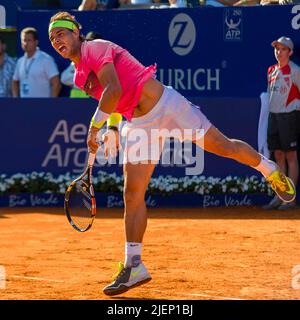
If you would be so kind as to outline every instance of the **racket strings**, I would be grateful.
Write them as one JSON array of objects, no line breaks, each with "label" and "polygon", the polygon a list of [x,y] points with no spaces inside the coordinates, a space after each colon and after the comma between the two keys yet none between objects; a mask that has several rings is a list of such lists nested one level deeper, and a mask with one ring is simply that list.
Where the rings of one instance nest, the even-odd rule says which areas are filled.
[{"label": "racket strings", "polygon": [[92,198],[89,192],[89,188],[87,184],[83,181],[78,181],[72,190],[70,195],[69,202],[69,208],[72,220],[75,225],[81,229],[86,229],[90,225],[92,218]]}]

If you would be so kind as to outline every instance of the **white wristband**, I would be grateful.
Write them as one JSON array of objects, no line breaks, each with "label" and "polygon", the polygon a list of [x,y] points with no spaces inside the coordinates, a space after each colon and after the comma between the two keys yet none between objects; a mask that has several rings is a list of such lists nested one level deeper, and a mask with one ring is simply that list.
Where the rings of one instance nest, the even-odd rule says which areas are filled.
[{"label": "white wristband", "polygon": [[92,126],[93,126],[100,129],[108,118],[109,118],[110,114],[104,112],[99,109],[101,108],[97,108],[96,111],[93,116],[91,122]]}]

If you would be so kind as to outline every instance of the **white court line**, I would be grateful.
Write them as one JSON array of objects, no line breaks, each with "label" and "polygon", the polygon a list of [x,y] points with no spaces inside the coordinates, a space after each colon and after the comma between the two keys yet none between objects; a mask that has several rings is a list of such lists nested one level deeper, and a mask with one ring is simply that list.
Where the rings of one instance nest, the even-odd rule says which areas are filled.
[{"label": "white court line", "polygon": [[[230,300],[244,300],[244,299],[232,297],[229,297],[217,296],[205,294],[191,293],[182,293],[176,292],[178,293],[172,293],[172,295],[185,296],[190,296],[203,297],[213,299]],[[165,291],[157,290],[150,290],[152,291],[159,292],[163,294],[170,294]]]},{"label": "white court line", "polygon": [[52,279],[45,278],[35,277],[19,276],[9,276],[12,278],[17,278],[29,280],[44,281],[53,282],[57,282],[62,283],[65,281]]}]

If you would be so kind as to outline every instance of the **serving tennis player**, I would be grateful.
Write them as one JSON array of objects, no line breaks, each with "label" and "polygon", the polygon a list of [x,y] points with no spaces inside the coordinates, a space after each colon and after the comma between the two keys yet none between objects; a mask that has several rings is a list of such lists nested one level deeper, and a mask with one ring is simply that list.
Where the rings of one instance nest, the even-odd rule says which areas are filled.
[{"label": "serving tennis player", "polygon": [[[81,27],[74,17],[66,12],[60,12],[51,17],[49,28],[49,38],[53,47],[63,58],[71,60],[75,66],[75,72],[74,81],[77,86],[99,101],[96,111],[91,120],[87,141],[90,152],[96,153],[98,146],[96,138],[100,128],[107,122],[107,130],[105,134],[106,151],[114,153],[117,148],[119,134],[117,127],[122,115],[128,120],[123,129],[127,134],[137,129],[143,129],[149,137],[147,148],[157,147],[150,138],[152,129],[167,129],[171,130],[175,128],[180,130],[191,129],[195,132],[202,129],[203,135],[200,140],[195,133],[186,138],[199,145],[203,145],[204,136],[204,150],[224,157],[233,159],[245,165],[253,167],[263,175],[280,198],[287,203],[295,199],[296,193],[293,182],[280,171],[275,163],[265,158],[245,142],[224,136],[206,117],[201,111],[199,107],[193,105],[184,97],[171,87],[167,87],[155,79],[156,65],[144,66],[125,49],[112,42],[104,40],[85,41],[80,32]],[[147,152],[139,158],[140,163],[130,159],[131,150],[135,150],[135,142],[127,139],[124,152],[124,176],[125,230],[126,234],[125,255],[125,262],[119,264],[119,270],[112,283],[108,284],[103,290],[105,294],[111,296],[120,294],[132,288],[150,281],[151,277],[141,259],[142,242],[147,223],[146,207],[144,198],[149,181],[159,157],[154,157],[152,152]]]}]

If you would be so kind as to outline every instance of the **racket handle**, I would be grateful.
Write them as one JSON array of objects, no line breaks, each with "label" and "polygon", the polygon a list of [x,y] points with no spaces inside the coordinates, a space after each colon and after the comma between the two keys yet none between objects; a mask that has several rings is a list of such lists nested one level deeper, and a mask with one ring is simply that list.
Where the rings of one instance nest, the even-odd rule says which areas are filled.
[{"label": "racket handle", "polygon": [[88,161],[88,165],[91,166],[93,166],[95,160],[96,154],[94,153],[89,153]]}]

